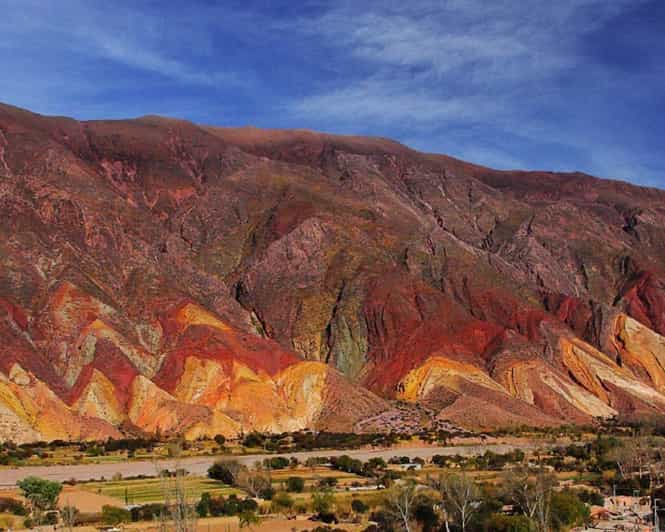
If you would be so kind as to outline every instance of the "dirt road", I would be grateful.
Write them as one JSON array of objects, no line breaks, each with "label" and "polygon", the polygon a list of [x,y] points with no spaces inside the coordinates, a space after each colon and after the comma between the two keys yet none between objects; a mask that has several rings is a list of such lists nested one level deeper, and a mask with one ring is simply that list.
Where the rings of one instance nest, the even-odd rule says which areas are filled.
[{"label": "dirt road", "polygon": [[481,454],[488,450],[497,453],[505,453],[515,449],[529,450],[535,448],[534,444],[522,443],[524,444],[495,444],[440,447],[436,446],[384,448],[352,450],[331,450],[309,451],[280,454],[224,455],[184,458],[178,461],[172,460],[144,461],[130,461],[119,463],[52,466],[27,466],[0,470],[0,487],[12,487],[20,480],[28,476],[35,476],[63,482],[71,479],[82,481],[105,478],[109,479],[118,473],[125,477],[140,475],[155,476],[158,471],[165,469],[183,468],[193,475],[205,475],[208,469],[218,459],[232,459],[249,466],[268,457],[283,456],[288,458],[295,457],[302,461],[315,456],[332,456],[349,455],[364,462],[373,457],[380,457],[387,460],[394,456],[407,456],[411,458],[419,457],[425,459],[430,458],[436,454],[469,456]]}]

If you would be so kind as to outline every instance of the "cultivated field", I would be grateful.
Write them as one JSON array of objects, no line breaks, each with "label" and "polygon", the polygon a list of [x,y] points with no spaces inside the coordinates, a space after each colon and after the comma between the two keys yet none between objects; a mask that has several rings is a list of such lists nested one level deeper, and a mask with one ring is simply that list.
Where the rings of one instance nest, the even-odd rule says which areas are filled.
[{"label": "cultivated field", "polygon": [[[148,478],[150,479],[122,480],[115,480],[80,484],[80,489],[92,493],[99,494],[116,499],[116,504],[120,503],[124,505],[140,504],[156,502],[163,502],[166,498],[173,499],[175,491],[175,486],[172,479]],[[204,477],[188,477],[184,480],[185,490],[189,499],[198,500],[203,493],[207,492],[214,496],[235,494],[240,495],[241,491],[237,489]]]}]

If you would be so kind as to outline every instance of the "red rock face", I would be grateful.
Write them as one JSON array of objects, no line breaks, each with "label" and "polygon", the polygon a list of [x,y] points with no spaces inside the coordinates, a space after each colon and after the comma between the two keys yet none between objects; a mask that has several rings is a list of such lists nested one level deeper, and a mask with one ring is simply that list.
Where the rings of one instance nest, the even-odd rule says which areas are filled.
[{"label": "red rock face", "polygon": [[[314,132],[211,128],[165,118],[86,122],[41,116],[0,104],[0,403],[0,423],[14,440],[47,437],[91,438],[158,430],[192,436],[249,429],[288,430],[309,426],[351,430],[449,422],[483,428],[511,423],[548,425],[611,416],[638,416],[665,412],[665,282],[665,192],[576,174],[496,171],[442,156],[419,153],[386,139],[323,135]],[[394,409],[393,398],[420,404],[422,409]]]}]

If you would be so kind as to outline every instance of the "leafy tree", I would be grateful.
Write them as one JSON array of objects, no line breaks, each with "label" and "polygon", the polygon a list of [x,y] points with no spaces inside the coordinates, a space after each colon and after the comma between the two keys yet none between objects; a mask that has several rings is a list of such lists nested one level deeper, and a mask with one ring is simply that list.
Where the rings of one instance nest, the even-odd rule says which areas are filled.
[{"label": "leafy tree", "polygon": [[224,446],[226,441],[225,437],[223,435],[219,434],[218,434],[214,437],[214,441],[220,446]]},{"label": "leafy tree", "polygon": [[570,491],[555,492],[551,498],[551,514],[552,528],[557,531],[566,530],[570,527],[585,525],[589,520],[589,508],[580,500],[576,494]]},{"label": "leafy tree", "polygon": [[38,523],[41,521],[41,516],[42,512],[54,508],[58,498],[62,490],[62,486],[60,483],[39,478],[40,477],[30,476],[18,482],[17,485],[21,490],[23,495],[30,503],[33,515]]},{"label": "leafy tree", "polygon": [[369,508],[362,500],[358,499],[353,499],[351,502],[351,507],[354,512],[359,514],[363,514],[367,512]]},{"label": "leafy tree", "polygon": [[236,461],[216,461],[208,470],[208,477],[212,479],[217,480],[225,484],[232,485],[235,483],[237,476],[241,469],[240,464]]},{"label": "leafy tree", "polygon": [[292,492],[299,493],[303,492],[305,484],[303,478],[299,477],[292,476],[287,479],[287,491]]},{"label": "leafy tree", "polygon": [[280,456],[275,457],[265,458],[263,464],[265,468],[272,469],[284,469],[291,465],[291,461],[287,458]]},{"label": "leafy tree", "polygon": [[260,433],[256,432],[252,432],[246,436],[243,440],[243,445],[246,447],[263,447],[264,443],[266,439],[266,436]]},{"label": "leafy tree", "polygon": [[416,522],[420,525],[422,532],[432,532],[437,529],[437,526],[439,522],[439,518],[434,508],[434,502],[428,497],[422,496],[418,496],[414,504],[413,515]]},{"label": "leafy tree", "polygon": [[201,497],[196,507],[197,514],[201,517],[207,517],[210,513],[212,496],[208,492],[204,492]]}]

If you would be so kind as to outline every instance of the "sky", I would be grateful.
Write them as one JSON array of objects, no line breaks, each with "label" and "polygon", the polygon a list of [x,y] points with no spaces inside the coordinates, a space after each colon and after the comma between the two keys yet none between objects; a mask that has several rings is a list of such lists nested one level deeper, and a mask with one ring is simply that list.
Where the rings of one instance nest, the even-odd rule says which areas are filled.
[{"label": "sky", "polygon": [[0,0],[0,101],[42,113],[86,119],[134,117],[149,114],[166,115],[214,125],[313,129],[337,133],[391,137],[419,150],[447,154],[494,168],[578,171],[665,189],[665,0],[302,0],[188,1]]}]

